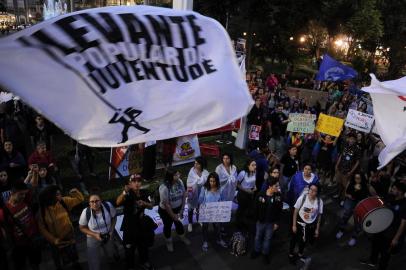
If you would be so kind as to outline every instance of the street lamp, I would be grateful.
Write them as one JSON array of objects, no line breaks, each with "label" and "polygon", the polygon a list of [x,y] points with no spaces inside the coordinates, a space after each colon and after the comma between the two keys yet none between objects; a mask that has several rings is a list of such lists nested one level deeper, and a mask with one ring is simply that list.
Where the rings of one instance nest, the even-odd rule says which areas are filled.
[{"label": "street lamp", "polygon": [[304,43],[306,40],[305,36],[301,36],[303,37],[300,37],[299,41],[301,42],[299,43]]},{"label": "street lamp", "polygon": [[291,41],[293,41],[294,38],[292,36],[288,39]]}]

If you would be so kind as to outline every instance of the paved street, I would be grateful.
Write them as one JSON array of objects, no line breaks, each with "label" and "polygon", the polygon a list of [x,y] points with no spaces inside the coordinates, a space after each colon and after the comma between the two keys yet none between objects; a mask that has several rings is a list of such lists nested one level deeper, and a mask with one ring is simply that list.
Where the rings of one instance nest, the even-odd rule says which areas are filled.
[{"label": "paved street", "polygon": [[[225,249],[216,245],[213,238],[208,252],[204,253],[201,249],[202,240],[199,225],[195,225],[193,233],[187,234],[192,243],[190,246],[185,246],[180,240],[175,238],[174,246],[175,250],[173,254],[169,253],[166,248],[162,234],[157,237],[151,253],[151,260],[156,268],[160,270],[177,270],[220,269],[224,270],[253,269],[271,269],[290,270],[299,269],[299,264],[295,266],[289,264],[287,256],[288,252],[289,240],[287,228],[288,216],[288,212],[285,212],[282,218],[282,222],[280,230],[276,233],[272,242],[271,261],[271,265],[265,266],[261,257],[254,260],[250,258],[249,254],[238,258],[230,254],[230,249]],[[313,247],[306,249],[306,254],[311,255],[313,260],[310,269],[321,270],[327,269],[330,270],[353,270],[357,269],[362,270],[373,269],[359,264],[359,259],[368,256],[369,244],[366,235],[361,235],[358,242],[355,247],[348,247],[347,242],[351,234],[347,234],[339,241],[335,241],[335,226],[337,223],[337,215],[341,210],[336,201],[328,198],[324,198],[326,211],[325,219],[320,240]],[[389,269],[393,270],[404,269],[406,262],[406,254],[404,248],[401,253],[393,257]],[[86,251],[85,238],[78,233],[80,260],[84,268],[87,269],[86,258]],[[120,262],[112,264],[105,263],[103,270],[114,269],[125,269],[123,259]],[[44,260],[43,269],[53,269],[53,264],[50,256],[45,255]],[[122,249],[120,253],[123,258]]]}]

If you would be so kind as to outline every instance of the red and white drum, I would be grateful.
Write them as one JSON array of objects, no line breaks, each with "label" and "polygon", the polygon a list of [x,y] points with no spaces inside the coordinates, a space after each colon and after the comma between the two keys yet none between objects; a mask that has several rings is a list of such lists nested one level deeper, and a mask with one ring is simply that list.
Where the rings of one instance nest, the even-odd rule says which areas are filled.
[{"label": "red and white drum", "polygon": [[389,227],[393,220],[394,215],[391,209],[385,207],[384,203],[382,199],[378,197],[370,197],[363,200],[358,203],[354,210],[354,218],[355,222],[361,225],[363,230],[367,233],[378,233],[383,231]]}]

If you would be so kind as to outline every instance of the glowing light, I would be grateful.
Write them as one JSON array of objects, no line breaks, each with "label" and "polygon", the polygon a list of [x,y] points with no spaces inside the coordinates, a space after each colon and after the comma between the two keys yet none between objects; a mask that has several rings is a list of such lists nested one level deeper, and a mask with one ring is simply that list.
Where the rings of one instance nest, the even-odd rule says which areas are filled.
[{"label": "glowing light", "polygon": [[[292,40],[295,38],[291,37],[289,39],[290,41],[294,41]],[[406,46],[405,47],[406,49]]]},{"label": "glowing light", "polygon": [[334,44],[339,47],[342,47],[344,45],[344,41],[340,39],[339,39],[335,41]]},{"label": "glowing light", "polygon": [[302,37],[300,37],[299,41],[302,43],[306,41],[306,39],[303,35]]},{"label": "glowing light", "polygon": [[243,32],[243,36],[246,36],[248,34],[245,32]]}]

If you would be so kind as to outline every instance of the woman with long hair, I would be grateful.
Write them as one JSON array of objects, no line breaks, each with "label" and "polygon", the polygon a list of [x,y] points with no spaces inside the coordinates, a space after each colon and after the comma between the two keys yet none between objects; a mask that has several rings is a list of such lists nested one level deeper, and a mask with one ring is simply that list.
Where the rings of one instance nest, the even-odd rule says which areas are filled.
[{"label": "woman with long hair", "polygon": [[187,180],[187,194],[188,216],[188,231],[192,233],[193,227],[193,213],[196,212],[196,221],[198,221],[199,213],[199,206],[198,199],[200,190],[207,180],[209,173],[206,169],[207,161],[202,157],[197,157],[194,162],[194,166],[190,169]]},{"label": "woman with long hair", "polygon": [[[202,204],[214,202],[218,202],[223,201],[222,195],[220,191],[220,181],[217,173],[213,172],[208,175],[208,179],[204,185],[199,195],[199,203]],[[203,251],[208,251],[208,230],[209,224],[212,224],[217,233],[217,238],[218,236],[217,243],[224,248],[228,246],[222,238],[221,229],[221,225],[214,223],[203,223],[202,229],[203,239],[203,243],[202,247]]]},{"label": "woman with long hair", "polygon": [[218,175],[219,177],[222,195],[224,200],[226,201],[230,201],[234,200],[235,193],[236,189],[237,175],[237,169],[235,165],[233,164],[233,160],[231,155],[225,152],[222,156],[221,164],[216,167],[215,171]]},{"label": "woman with long hair", "polygon": [[[369,196],[369,191],[367,181],[365,175],[361,173],[355,173],[348,184],[345,193],[345,198],[343,207],[344,211],[342,216],[339,222],[339,229],[336,235],[336,238],[339,239],[343,236],[345,227],[346,227],[348,221],[351,217],[353,215],[353,211],[356,205],[362,200]],[[351,238],[348,243],[349,246],[354,246],[356,243],[356,239],[357,235],[361,230],[359,224],[354,224],[354,229]]]},{"label": "woman with long hair", "polygon": [[171,234],[172,226],[174,223],[177,234],[180,238],[186,245],[190,245],[190,241],[186,238],[182,222],[184,209],[185,205],[186,193],[185,188],[183,183],[180,179],[180,172],[172,169],[168,168],[165,175],[164,183],[160,185],[159,189],[160,201],[158,209],[158,212],[162,220],[164,226],[163,230],[166,241],[167,248],[169,252],[173,252],[173,244]]},{"label": "woman with long hair", "polygon": [[237,226],[241,229],[247,229],[247,222],[243,219],[249,218],[249,215],[252,209],[254,199],[254,195],[257,189],[256,186],[256,169],[257,167],[255,159],[249,159],[246,163],[243,170],[238,174],[237,181],[237,187],[238,191],[237,195],[238,207],[236,216],[237,220]]}]

